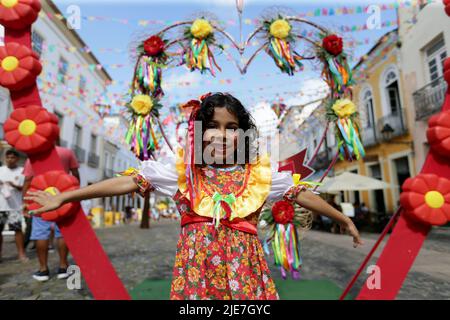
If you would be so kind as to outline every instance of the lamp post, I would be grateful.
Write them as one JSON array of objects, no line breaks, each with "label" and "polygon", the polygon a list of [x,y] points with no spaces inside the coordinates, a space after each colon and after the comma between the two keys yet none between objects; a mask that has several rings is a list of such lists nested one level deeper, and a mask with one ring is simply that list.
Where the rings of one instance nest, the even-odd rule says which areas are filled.
[{"label": "lamp post", "polygon": [[381,131],[383,138],[386,142],[389,142],[392,138],[394,131],[394,130],[387,122],[383,127]]},{"label": "lamp post", "polygon": [[393,135],[395,131],[390,124],[386,123],[383,127],[381,131],[382,136],[385,143],[392,144],[404,144],[410,146],[413,150],[414,144],[414,142],[412,141],[391,141],[393,137]]}]

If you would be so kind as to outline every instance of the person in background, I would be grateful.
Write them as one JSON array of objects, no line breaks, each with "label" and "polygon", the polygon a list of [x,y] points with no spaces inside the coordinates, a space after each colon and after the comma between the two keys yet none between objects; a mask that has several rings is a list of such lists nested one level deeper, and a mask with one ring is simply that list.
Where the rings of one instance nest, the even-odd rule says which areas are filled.
[{"label": "person in background", "polygon": [[2,233],[6,224],[9,226],[9,230],[15,232],[15,240],[18,252],[19,261],[29,261],[25,254],[24,237],[22,230],[22,197],[21,193],[24,181],[24,178],[22,174],[23,168],[18,166],[19,154],[15,149],[8,149],[5,154],[5,166],[0,166],[0,262],[2,257],[2,250],[3,238]]},{"label": "person in background", "polygon": [[126,206],[125,209],[125,218],[124,220],[125,224],[129,224],[132,220],[133,214],[132,209],[134,209],[130,206]]},{"label": "person in background", "polygon": [[366,206],[364,202],[363,201],[359,207],[357,219],[358,222],[361,227],[367,224],[368,220],[369,213],[369,209]]},{"label": "person in background", "polygon": [[[57,272],[57,279],[64,279],[68,277],[67,271],[68,263],[67,259],[68,255],[68,250],[63,238],[57,225],[53,222],[46,221],[39,217],[33,215],[31,226],[31,234],[30,239],[36,241],[36,249],[39,261],[39,270],[33,274],[33,278],[38,281],[46,281],[50,279],[50,274],[47,263],[48,261],[48,253],[52,229],[57,240],[59,259],[59,268]],[[60,158],[65,171],[65,172],[74,176],[80,181],[79,170],[78,172],[79,164],[72,150],[58,146],[56,146],[56,150]],[[28,159],[25,164],[23,173],[25,177],[25,181],[23,191],[24,196],[27,192],[34,174],[30,161]],[[24,213],[29,216],[27,212]]]}]

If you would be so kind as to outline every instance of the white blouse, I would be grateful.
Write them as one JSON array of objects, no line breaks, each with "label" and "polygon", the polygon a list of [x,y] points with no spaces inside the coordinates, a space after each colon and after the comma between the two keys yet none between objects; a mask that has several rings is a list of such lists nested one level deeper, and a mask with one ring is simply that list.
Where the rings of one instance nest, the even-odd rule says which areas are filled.
[{"label": "white blouse", "polygon": [[[165,163],[158,161],[149,160],[141,162],[141,165],[138,172],[155,188],[154,192],[158,195],[173,197],[178,190],[178,174],[175,168],[175,159],[172,158]],[[281,200],[289,188],[293,186],[292,175],[289,171],[277,172],[272,168],[272,183],[270,192],[266,200],[267,202],[272,203]]]}]

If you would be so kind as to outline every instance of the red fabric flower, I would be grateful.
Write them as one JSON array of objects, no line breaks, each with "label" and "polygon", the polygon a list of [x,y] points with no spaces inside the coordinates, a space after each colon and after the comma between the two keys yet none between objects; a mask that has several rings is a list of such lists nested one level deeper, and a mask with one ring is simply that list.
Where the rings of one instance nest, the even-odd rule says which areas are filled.
[{"label": "red fabric flower", "polygon": [[324,37],[322,45],[325,50],[329,53],[335,56],[336,56],[342,53],[343,49],[343,43],[342,38],[336,35],[330,35],[328,36]]},{"label": "red fabric flower", "polygon": [[29,107],[15,109],[6,121],[4,125],[5,138],[8,143],[16,148],[16,149],[29,154],[45,151],[54,145],[54,141],[59,135],[58,119],[52,114],[45,109],[39,106],[27,106]]},{"label": "red fabric flower", "polygon": [[[80,184],[76,178],[62,171],[49,171],[44,174],[37,176],[32,180],[29,191],[45,191],[55,195],[58,192],[65,192],[78,189]],[[41,215],[42,219],[49,221],[57,221],[75,212],[79,207],[79,203],[73,201],[72,203],[68,203],[53,211],[46,212]],[[28,206],[29,211],[39,209],[40,205],[31,201]]]},{"label": "red fabric flower", "polygon": [[272,207],[272,214],[274,219],[276,223],[282,224],[286,224],[291,222],[293,221],[295,212],[294,207],[290,202],[282,200],[275,203]]},{"label": "red fabric flower", "polygon": [[152,56],[156,56],[163,52],[165,48],[165,44],[163,40],[159,37],[154,35],[154,36],[149,37],[148,39],[144,41],[144,50],[148,55]]},{"label": "red fabric flower", "polygon": [[0,24],[8,28],[15,29],[23,29],[33,23],[37,19],[39,11],[41,10],[41,4],[39,0],[4,0],[0,2]]},{"label": "red fabric flower", "polygon": [[441,112],[437,114],[430,118],[429,123],[429,127],[427,130],[427,138],[431,148],[435,152],[445,157],[450,159],[450,109],[449,111]]},{"label": "red fabric flower", "polygon": [[16,43],[7,43],[6,45],[0,48],[0,85],[12,90],[20,90],[35,83],[36,77],[40,74],[42,67],[37,54],[27,47]]},{"label": "red fabric flower", "polygon": [[400,197],[400,202],[409,217],[415,220],[426,224],[435,225],[442,225],[450,221],[450,180],[445,178],[440,177],[434,174],[420,174],[413,178],[408,178],[402,186],[403,191]]}]

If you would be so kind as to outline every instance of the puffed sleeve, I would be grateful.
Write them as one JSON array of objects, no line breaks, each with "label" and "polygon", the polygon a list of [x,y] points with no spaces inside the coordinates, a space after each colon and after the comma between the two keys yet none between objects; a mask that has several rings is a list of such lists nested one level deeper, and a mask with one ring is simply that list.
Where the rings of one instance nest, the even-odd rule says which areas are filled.
[{"label": "puffed sleeve", "polygon": [[176,193],[178,189],[178,175],[175,168],[175,162],[173,158],[164,163],[157,161],[150,160],[142,161],[140,167],[138,171],[139,176],[143,177],[148,184],[147,188],[159,195],[168,196],[173,197]]},{"label": "puffed sleeve", "polygon": [[267,202],[272,203],[283,199],[283,197],[288,190],[293,186],[292,174],[286,171],[280,172],[272,171],[272,182],[271,189],[267,198]]},{"label": "puffed sleeve", "polygon": [[297,196],[300,192],[310,189],[305,185],[301,184],[297,185],[294,184],[291,172],[286,171],[280,172],[272,171],[272,183],[271,190],[268,196],[266,202],[273,203],[277,201],[284,200],[292,202],[295,202]]}]

